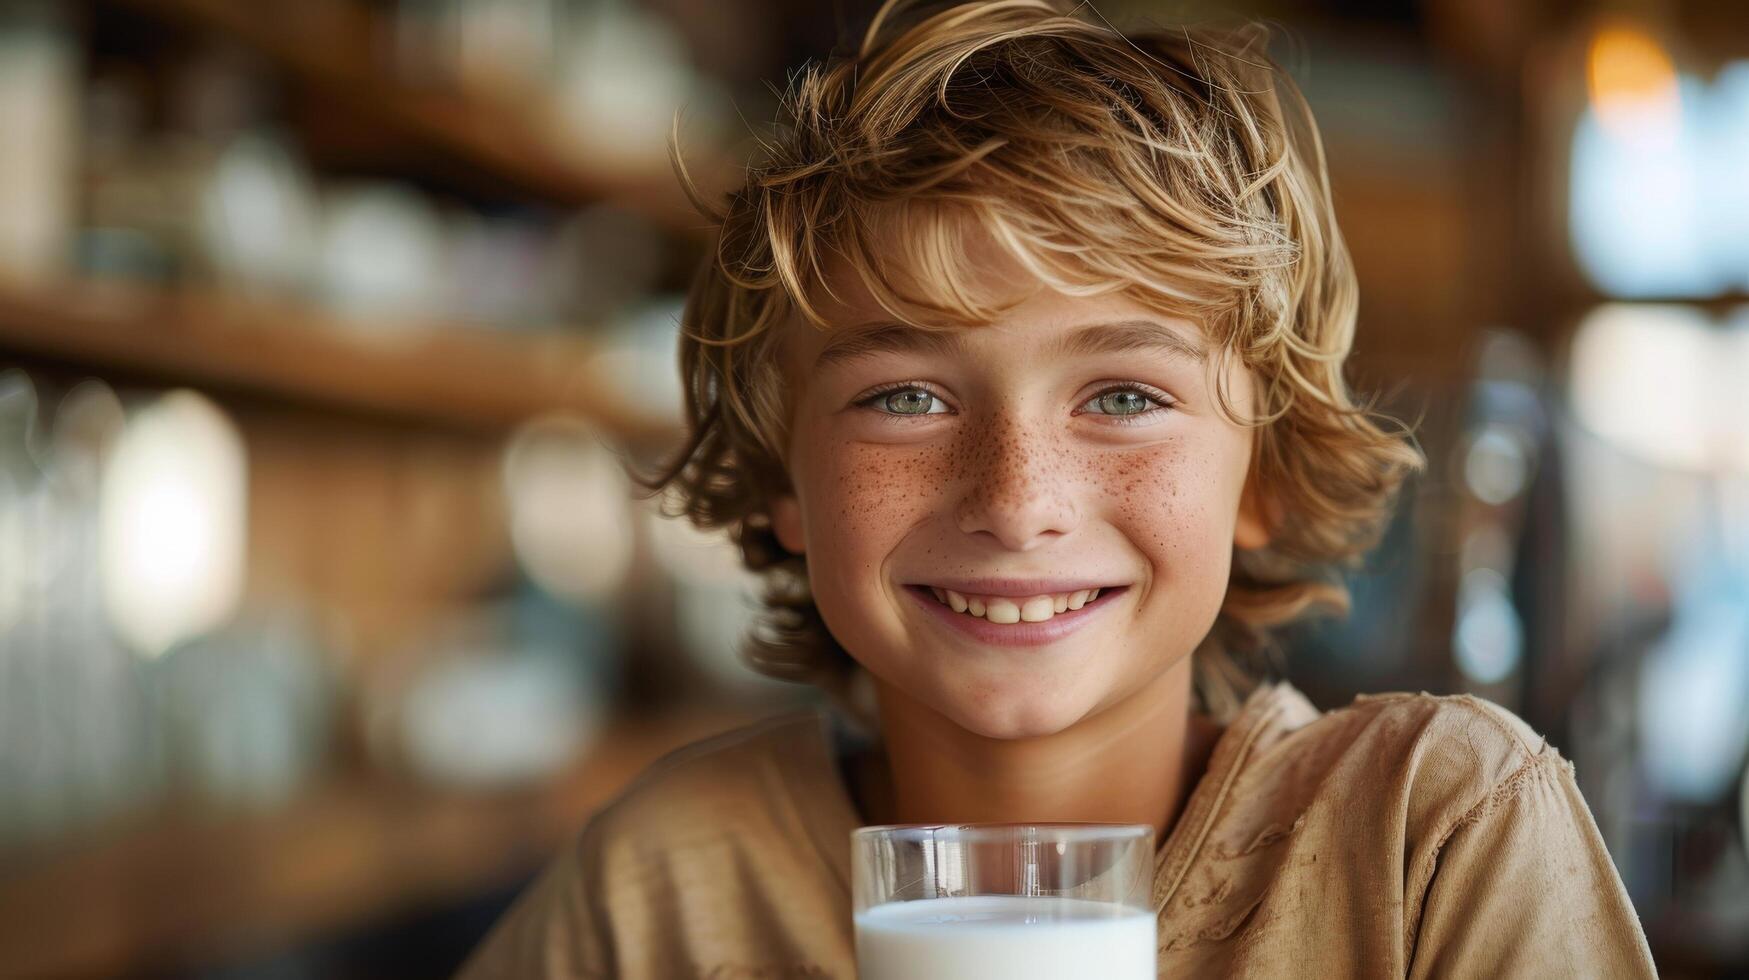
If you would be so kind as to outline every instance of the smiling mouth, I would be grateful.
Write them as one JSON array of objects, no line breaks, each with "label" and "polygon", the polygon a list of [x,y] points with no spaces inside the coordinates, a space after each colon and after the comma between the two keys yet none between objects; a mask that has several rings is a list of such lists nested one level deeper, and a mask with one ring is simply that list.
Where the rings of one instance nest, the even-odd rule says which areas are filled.
[{"label": "smiling mouth", "polygon": [[1059,614],[1078,610],[1104,596],[1109,597],[1126,590],[1127,586],[1111,586],[1071,592],[1022,597],[972,595],[927,585],[911,585],[906,587],[960,614],[1004,625],[1047,622]]}]

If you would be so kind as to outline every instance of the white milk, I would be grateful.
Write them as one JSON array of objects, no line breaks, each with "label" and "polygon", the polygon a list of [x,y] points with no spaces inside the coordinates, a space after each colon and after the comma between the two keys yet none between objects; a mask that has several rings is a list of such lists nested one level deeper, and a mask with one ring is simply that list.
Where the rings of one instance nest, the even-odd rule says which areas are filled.
[{"label": "white milk", "polygon": [[855,918],[859,980],[1064,980],[1068,978],[1100,978],[1104,980],[1154,980],[1156,973],[1156,921],[1153,913],[1105,902],[1044,896],[969,896],[891,902],[870,908]]}]

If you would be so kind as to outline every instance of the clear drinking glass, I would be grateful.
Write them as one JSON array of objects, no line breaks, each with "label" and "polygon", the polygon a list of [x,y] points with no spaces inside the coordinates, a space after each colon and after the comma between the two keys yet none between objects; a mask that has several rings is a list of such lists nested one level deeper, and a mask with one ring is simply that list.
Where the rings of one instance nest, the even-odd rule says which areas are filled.
[{"label": "clear drinking glass", "polygon": [[865,827],[852,834],[854,910],[858,972],[861,980],[966,980],[977,977],[1022,980],[1098,977],[1108,980],[1153,980],[1156,974],[1156,918],[1152,909],[1153,831],[1149,825],[1063,823],[1051,824],[898,825]]}]

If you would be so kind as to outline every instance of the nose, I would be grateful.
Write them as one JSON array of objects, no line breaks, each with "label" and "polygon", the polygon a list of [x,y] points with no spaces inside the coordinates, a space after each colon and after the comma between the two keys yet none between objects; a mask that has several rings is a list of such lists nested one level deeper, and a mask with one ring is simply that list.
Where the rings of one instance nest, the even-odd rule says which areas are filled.
[{"label": "nose", "polygon": [[957,526],[967,534],[987,533],[1010,551],[1029,551],[1073,530],[1079,520],[1074,492],[1077,475],[1063,454],[1055,450],[1047,439],[1029,436],[1020,424],[1000,423],[978,428],[960,457],[967,461],[961,485],[967,487],[957,506]]}]

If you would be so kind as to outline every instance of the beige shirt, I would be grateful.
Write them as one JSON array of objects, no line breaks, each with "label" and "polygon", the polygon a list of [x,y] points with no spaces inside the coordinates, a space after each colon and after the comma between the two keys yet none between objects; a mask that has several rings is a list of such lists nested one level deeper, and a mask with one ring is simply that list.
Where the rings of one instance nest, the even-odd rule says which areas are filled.
[{"label": "beige shirt", "polygon": [[[1180,818],[1157,851],[1153,898],[1158,911],[1159,973],[1169,977],[1654,977],[1645,935],[1565,759],[1513,714],[1483,699],[1402,693],[1360,696],[1343,709],[1321,714],[1290,684],[1257,688],[1224,731]],[[786,978],[855,976],[848,837],[860,821],[837,768],[827,715],[803,714],[778,718],[684,748],[658,763],[589,823],[577,840],[501,920],[463,969],[462,977]]]}]

